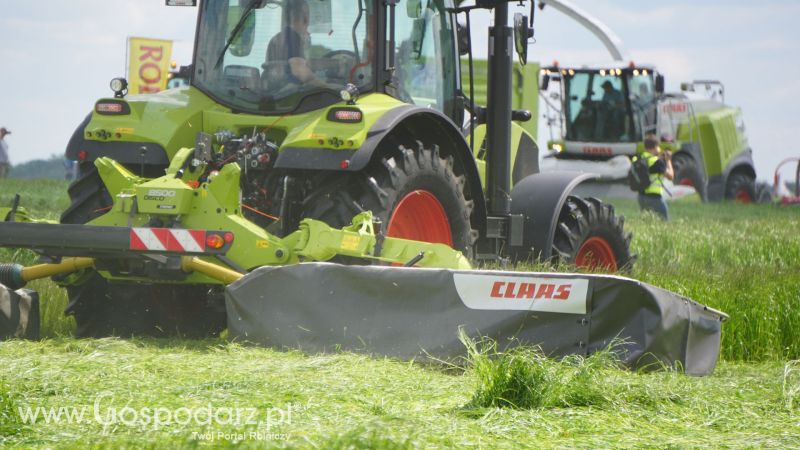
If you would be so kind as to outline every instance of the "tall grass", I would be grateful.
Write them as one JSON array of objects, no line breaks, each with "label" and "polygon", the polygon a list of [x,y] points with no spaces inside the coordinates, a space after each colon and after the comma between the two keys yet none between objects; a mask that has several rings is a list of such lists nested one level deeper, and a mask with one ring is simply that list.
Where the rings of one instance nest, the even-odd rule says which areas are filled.
[{"label": "tall grass", "polygon": [[[705,204],[674,202],[670,204],[671,221],[666,224],[650,214],[641,214],[634,202],[614,201],[618,213],[626,215],[626,228],[633,233],[632,250],[638,257],[631,277],[668,289],[728,313],[731,319],[723,325],[722,359],[752,361],[800,359],[800,212],[800,208],[785,208],[768,205]],[[54,219],[70,204],[66,195],[67,182],[5,179],[0,181],[0,205],[9,205],[15,192],[22,194],[22,204],[36,215]],[[43,334],[50,337],[70,334],[75,322],[61,314],[66,304],[65,293],[49,281],[43,279],[30,285],[40,293],[43,318],[42,325]],[[0,261],[14,261],[29,265],[36,260],[32,252],[0,249]],[[544,266],[536,265],[534,270],[542,270]]]}]

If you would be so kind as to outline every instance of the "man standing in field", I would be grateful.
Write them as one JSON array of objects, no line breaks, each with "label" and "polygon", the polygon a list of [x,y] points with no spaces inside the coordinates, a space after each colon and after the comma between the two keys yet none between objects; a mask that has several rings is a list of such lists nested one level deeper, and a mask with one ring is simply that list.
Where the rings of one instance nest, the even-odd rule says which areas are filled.
[{"label": "man standing in field", "polygon": [[5,140],[5,136],[12,133],[8,129],[4,127],[0,127],[0,178],[5,178],[8,174],[9,168],[10,166],[8,152],[8,145]]},{"label": "man standing in field", "polygon": [[668,220],[668,211],[666,202],[663,196],[663,180],[665,177],[670,180],[674,178],[674,173],[671,160],[671,152],[668,151],[664,152],[660,148],[656,139],[652,137],[645,138],[644,145],[645,149],[634,157],[634,161],[637,159],[644,159],[648,163],[650,178],[650,184],[643,192],[639,192],[638,197],[638,202],[641,210],[644,211],[650,210],[661,216],[665,221]]}]

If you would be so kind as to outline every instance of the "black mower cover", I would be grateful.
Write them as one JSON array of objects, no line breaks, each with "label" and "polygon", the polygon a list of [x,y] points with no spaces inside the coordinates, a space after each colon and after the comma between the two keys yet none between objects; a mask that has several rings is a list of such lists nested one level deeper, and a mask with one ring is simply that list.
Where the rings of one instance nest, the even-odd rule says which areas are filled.
[{"label": "black mower cover", "polygon": [[297,348],[311,352],[347,350],[366,352],[408,359],[424,355],[444,359],[465,355],[466,351],[458,336],[459,326],[471,337],[491,337],[501,345],[539,345],[547,355],[588,354],[606,347],[615,340],[621,343],[616,348],[623,362],[631,368],[659,368],[661,363],[682,367],[687,374],[704,375],[713,372],[719,354],[721,322],[726,318],[724,314],[662,289],[624,277],[601,275],[488,271],[472,271],[306,263],[296,265],[260,268],[227,287],[228,338],[280,348]]},{"label": "black mower cover", "polygon": [[24,289],[13,291],[0,283],[0,340],[14,338],[35,339],[39,338],[40,317],[39,310],[39,300],[38,295],[35,291]]}]

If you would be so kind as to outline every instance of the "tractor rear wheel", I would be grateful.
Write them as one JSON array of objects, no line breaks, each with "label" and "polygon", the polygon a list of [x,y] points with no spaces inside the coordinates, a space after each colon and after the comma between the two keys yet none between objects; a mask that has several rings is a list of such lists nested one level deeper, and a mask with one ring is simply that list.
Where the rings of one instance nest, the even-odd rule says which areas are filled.
[{"label": "tractor rear wheel", "polygon": [[339,227],[349,224],[354,216],[360,212],[369,210],[382,221],[386,236],[446,244],[469,255],[477,234],[471,227],[470,219],[473,202],[465,197],[465,177],[455,172],[452,157],[444,158],[439,154],[438,146],[428,147],[417,141],[417,148],[413,150],[401,145],[396,152],[384,157],[364,170],[349,177],[339,177],[339,182],[323,184],[303,202],[304,217],[321,220],[334,227]]},{"label": "tractor rear wheel", "polygon": [[688,156],[683,155],[679,153],[674,156],[672,160],[674,175],[674,184],[679,185],[690,186],[694,188],[703,202],[707,201],[707,187],[701,169],[694,159]]},{"label": "tractor rear wheel", "polygon": [[725,195],[726,199],[735,201],[739,203],[751,203],[756,200],[755,180],[746,174],[739,172],[730,175],[727,183]]},{"label": "tractor rear wheel", "polygon": [[616,216],[613,207],[595,198],[584,199],[576,196],[569,196],[560,213],[552,247],[552,254],[556,262],[569,264],[584,268],[614,272],[628,269],[633,261],[630,251],[631,234],[624,231],[624,217]]},{"label": "tractor rear wheel", "polygon": [[[75,285],[66,284],[69,302],[64,314],[74,316],[77,324],[76,335],[80,337],[147,335],[155,336],[182,335],[189,337],[201,337],[216,335],[226,327],[226,318],[222,298],[207,295],[208,287],[179,285],[118,283],[110,283],[94,270],[86,270]],[[71,204],[61,217],[61,223],[74,224],[84,224],[105,213],[113,203],[93,163],[83,163],[80,168],[80,177],[71,184],[68,191],[71,199]],[[55,280],[65,282],[63,278]]]}]

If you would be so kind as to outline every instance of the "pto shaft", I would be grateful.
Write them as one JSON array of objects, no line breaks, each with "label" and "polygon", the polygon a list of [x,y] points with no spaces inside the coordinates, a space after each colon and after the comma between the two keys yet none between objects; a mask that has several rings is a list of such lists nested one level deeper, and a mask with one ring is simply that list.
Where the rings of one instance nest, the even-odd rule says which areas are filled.
[{"label": "pto shaft", "polygon": [[60,263],[50,264],[42,264],[28,267],[24,267],[18,264],[0,264],[0,283],[13,290],[24,287],[30,281],[56,275],[72,273],[85,268],[93,267],[95,261],[93,258],[77,257],[63,259]]}]

